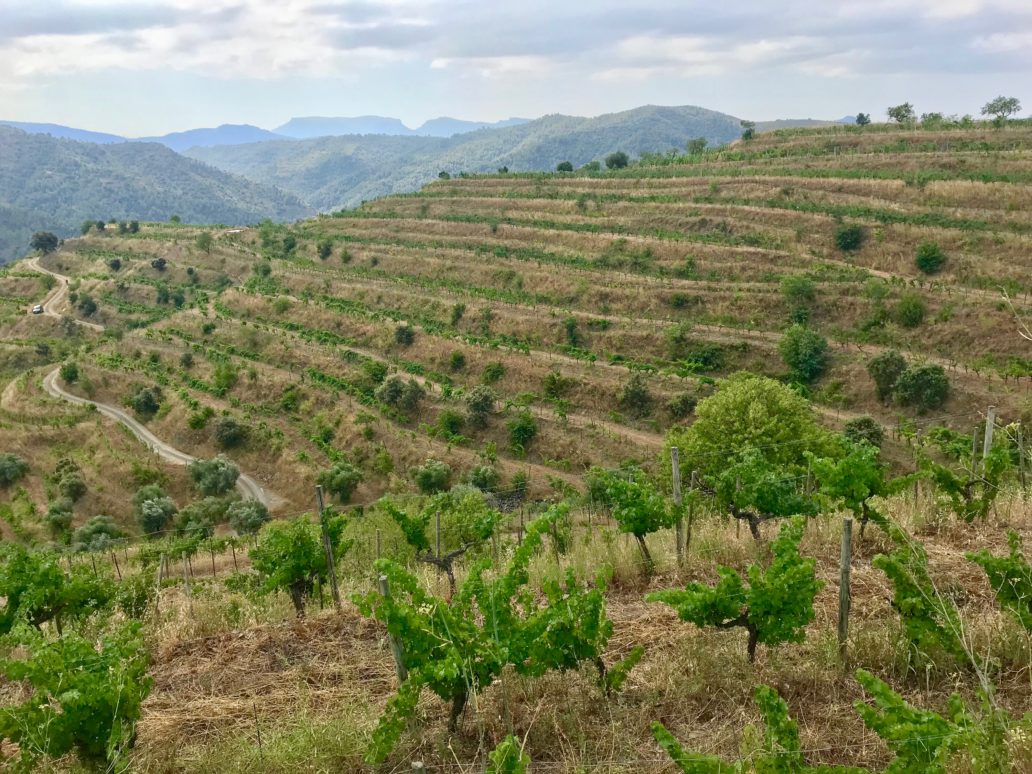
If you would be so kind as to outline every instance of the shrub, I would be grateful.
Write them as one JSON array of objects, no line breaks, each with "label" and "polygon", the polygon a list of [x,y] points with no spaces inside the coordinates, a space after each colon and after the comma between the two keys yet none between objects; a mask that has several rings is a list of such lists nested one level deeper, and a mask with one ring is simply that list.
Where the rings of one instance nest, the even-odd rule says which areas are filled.
[{"label": "shrub", "polygon": [[368,360],[362,363],[362,369],[364,376],[368,383],[374,386],[382,384],[387,377],[389,372],[387,364],[378,360]]},{"label": "shrub", "polygon": [[543,387],[545,396],[551,399],[556,399],[563,398],[569,391],[575,383],[575,380],[564,376],[557,370],[552,370],[546,375]]},{"label": "shrub", "polygon": [[496,490],[500,482],[500,475],[497,469],[491,465],[486,464],[476,466],[470,471],[469,478],[469,483],[473,486],[483,491],[488,492]]},{"label": "shrub", "polygon": [[230,525],[238,535],[252,534],[258,532],[263,525],[269,521],[269,511],[260,501],[252,498],[234,502],[227,509],[226,514]]},{"label": "shrub", "polygon": [[906,328],[914,328],[918,326],[923,322],[926,312],[925,304],[921,297],[915,293],[909,293],[902,296],[895,308],[893,313],[897,323]]},{"label": "shrub", "polygon": [[203,539],[211,536],[214,532],[215,526],[226,518],[229,502],[219,497],[209,496],[200,500],[192,502],[180,511],[175,522],[175,530],[179,536],[194,539]]},{"label": "shrub", "polygon": [[329,469],[321,471],[318,475],[316,481],[323,489],[341,504],[345,504],[349,502],[355,491],[363,479],[363,474],[358,468],[348,462],[340,461]]},{"label": "shrub", "polygon": [[499,362],[492,362],[485,365],[482,375],[482,382],[485,384],[493,384],[499,381],[505,374],[505,366]]},{"label": "shrub", "polygon": [[73,519],[73,504],[71,500],[67,498],[62,497],[50,502],[47,513],[44,518],[46,524],[52,535],[57,536],[65,535],[71,527]]},{"label": "shrub", "polygon": [[574,167],[570,161],[563,161],[558,163],[556,167],[556,172],[574,172]]},{"label": "shrub", "polygon": [[409,346],[414,343],[415,335],[415,331],[409,324],[403,324],[396,327],[394,334],[394,338],[396,343],[403,346]]},{"label": "shrub", "polygon": [[937,273],[941,270],[947,259],[945,254],[937,243],[928,241],[921,244],[918,249],[916,254],[915,261],[917,268],[922,272],[929,275]]},{"label": "shrub", "polygon": [[232,417],[223,415],[216,420],[213,433],[215,442],[220,448],[227,449],[239,447],[247,441],[247,428]]},{"label": "shrub", "polygon": [[816,299],[816,285],[810,278],[803,275],[794,274],[781,277],[781,291],[789,307],[791,320],[796,323],[805,323],[809,320],[812,306]]},{"label": "shrub", "polygon": [[895,385],[893,395],[901,405],[911,405],[917,407],[920,412],[937,409],[944,404],[949,395],[950,388],[949,381],[944,369],[940,365],[927,364],[910,366],[901,374]]},{"label": "shrub", "polygon": [[400,376],[393,376],[382,383],[375,393],[376,398],[386,404],[405,412],[414,412],[425,395],[425,391],[414,379],[410,379],[406,382]]},{"label": "shrub", "polygon": [[23,459],[12,453],[0,453],[0,487],[4,487],[9,486],[22,478],[28,470],[28,463]]},{"label": "shrub", "polygon": [[112,517],[105,515],[96,515],[73,532],[71,541],[73,549],[84,552],[95,552],[108,550],[126,537],[126,533],[117,525]]},{"label": "shrub", "polygon": [[876,392],[878,399],[884,402],[890,398],[902,373],[907,369],[908,362],[901,354],[894,350],[887,350],[871,359],[868,364],[868,371],[875,384]]},{"label": "shrub", "polygon": [[76,306],[83,316],[90,317],[94,315],[98,310],[98,306],[95,300],[90,295],[83,293],[77,299]]},{"label": "shrub", "polygon": [[493,412],[497,398],[495,391],[485,385],[478,385],[470,390],[465,397],[468,414],[468,420],[471,426],[478,428],[482,428],[486,426],[489,416]]},{"label": "shrub", "polygon": [[850,442],[855,443],[867,442],[876,447],[880,448],[884,440],[884,432],[882,426],[873,418],[869,416],[863,416],[848,420],[843,429],[843,434]]},{"label": "shrub", "polygon": [[779,343],[779,351],[785,364],[791,369],[794,377],[805,383],[813,382],[823,374],[827,366],[827,342],[820,334],[796,323],[786,331]]},{"label": "shrub", "polygon": [[79,370],[77,365],[74,361],[70,361],[61,365],[59,373],[60,378],[66,383],[71,384],[76,382],[79,377]]},{"label": "shrub", "polygon": [[134,393],[129,402],[135,413],[142,418],[148,419],[154,416],[158,412],[163,398],[159,387],[141,387]]},{"label": "shrub", "polygon": [[116,272],[120,270],[122,266],[122,262],[119,258],[115,257],[108,260],[107,265],[111,270]]},{"label": "shrub", "polygon": [[463,426],[465,420],[463,415],[458,412],[451,409],[443,409],[438,416],[438,427],[448,439],[459,435]]},{"label": "shrub", "polygon": [[466,305],[462,303],[456,303],[451,307],[450,314],[450,324],[453,328],[458,325],[465,313],[466,309]]},{"label": "shrub", "polygon": [[619,405],[625,411],[638,418],[647,416],[652,412],[653,399],[643,373],[634,373],[623,387],[619,399]]},{"label": "shrub", "polygon": [[834,237],[835,244],[841,250],[845,252],[852,252],[858,250],[861,246],[865,237],[865,233],[863,227],[858,224],[843,224],[837,228]]},{"label": "shrub", "polygon": [[220,362],[215,365],[213,376],[213,385],[220,396],[234,387],[238,379],[238,370],[231,362]]},{"label": "shrub", "polygon": [[317,247],[317,253],[319,258],[324,261],[330,258],[332,254],[333,246],[332,241],[325,239],[318,242]]},{"label": "shrub", "polygon": [[144,500],[137,505],[137,517],[140,528],[146,535],[153,535],[164,531],[177,513],[177,507],[168,495]]},{"label": "shrub", "polygon": [[464,369],[466,365],[466,358],[464,353],[460,351],[453,351],[450,356],[449,364],[452,371],[460,371]]},{"label": "shrub", "polygon": [[518,453],[525,453],[527,448],[537,435],[538,431],[537,421],[529,411],[524,410],[510,419],[507,423],[507,430],[511,448]]},{"label": "shrub", "polygon": [[697,398],[690,393],[684,392],[673,397],[666,403],[666,408],[671,417],[678,420],[683,419],[691,415],[694,411],[697,404]]},{"label": "shrub", "polygon": [[621,169],[627,167],[629,162],[629,156],[624,152],[618,151],[605,156],[605,164],[608,169]]},{"label": "shrub", "polygon": [[188,465],[188,471],[194,484],[198,491],[205,495],[217,496],[228,492],[234,487],[239,476],[239,470],[233,463],[220,456],[209,460],[198,460]]},{"label": "shrub", "polygon": [[86,493],[87,488],[82,478],[82,472],[78,465],[67,457],[58,462],[51,480],[56,482],[60,494],[74,502],[79,500]]},{"label": "shrub", "polygon": [[423,464],[410,469],[410,473],[419,490],[425,494],[432,494],[446,490],[449,485],[452,473],[451,467],[442,461],[428,458]]}]

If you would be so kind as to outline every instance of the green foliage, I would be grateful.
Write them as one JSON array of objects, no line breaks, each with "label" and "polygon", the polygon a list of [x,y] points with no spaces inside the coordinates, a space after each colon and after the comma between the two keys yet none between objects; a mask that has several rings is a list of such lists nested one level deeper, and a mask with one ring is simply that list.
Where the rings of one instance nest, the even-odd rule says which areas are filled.
[{"label": "green foliage", "polygon": [[998,96],[985,104],[981,109],[981,115],[993,117],[995,125],[999,127],[1004,125],[1009,117],[1018,113],[1022,110],[1020,100],[1014,97],[1010,97]]},{"label": "green foliage", "polygon": [[429,458],[421,465],[412,467],[409,472],[421,493],[430,494],[443,491],[448,488],[452,473],[451,467],[442,461]]},{"label": "green foliage", "polygon": [[893,391],[893,396],[898,403],[905,406],[915,406],[920,413],[940,408],[946,401],[950,392],[950,384],[944,368],[937,364],[910,365],[900,374]]},{"label": "green foliage", "polygon": [[849,420],[844,424],[843,435],[849,442],[857,444],[865,442],[875,447],[880,448],[884,440],[884,431],[880,423],[871,416],[861,416]]},{"label": "green foliage", "polygon": [[321,471],[315,481],[328,493],[341,504],[347,504],[350,500],[358,486],[363,481],[363,475],[360,469],[345,461],[340,461],[329,469]]},{"label": "green foliage", "polygon": [[374,592],[354,598],[362,613],[380,620],[402,645],[402,659],[409,675],[388,705],[374,734],[368,759],[381,762],[394,747],[425,686],[451,705],[449,726],[454,730],[470,695],[483,693],[507,665],[523,676],[539,676],[551,670],[573,669],[585,661],[596,664],[604,675],[600,657],[613,629],[606,615],[604,591],[600,583],[584,590],[570,572],[562,583],[550,579],[545,585],[543,602],[527,588],[529,563],[549,528],[547,516],[528,525],[524,541],[516,549],[506,568],[486,578],[490,564],[486,560],[476,563],[450,602],[429,595],[417,578],[390,560],[378,560],[375,569],[389,580],[391,594],[388,598]]},{"label": "green foliage", "polygon": [[254,534],[259,531],[264,524],[268,522],[270,518],[268,510],[264,504],[252,497],[244,500],[233,502],[228,507],[226,513],[230,525],[238,535]]},{"label": "green foliage", "polygon": [[641,372],[635,372],[624,385],[619,396],[619,404],[622,409],[637,418],[645,417],[651,414],[654,401],[645,377]]},{"label": "green foliage", "polygon": [[55,251],[59,244],[59,238],[51,232],[45,231],[34,232],[30,241],[30,248],[43,254],[46,255]]},{"label": "green foliage", "polygon": [[221,456],[208,460],[198,460],[189,464],[188,471],[196,489],[202,494],[215,496],[224,494],[234,487],[239,476],[239,469],[226,458]]},{"label": "green foliage", "polygon": [[[489,761],[485,774],[526,774],[531,761],[529,757],[524,752],[518,740],[510,734],[488,755]],[[569,169],[559,169],[559,171],[572,171],[572,166],[567,162],[563,162],[559,166],[567,165]]]},{"label": "green foliage", "polygon": [[465,422],[465,418],[463,414],[451,409],[442,409],[438,415],[437,427],[446,439],[457,439],[461,440],[461,431]]},{"label": "green foliage", "polygon": [[629,163],[629,158],[627,154],[621,151],[618,151],[605,156],[605,164],[608,169],[621,169],[627,167]]},{"label": "green foliage", "polygon": [[137,520],[142,531],[148,535],[154,535],[162,532],[177,514],[177,509],[175,504],[169,496],[160,496],[140,501],[137,507]]},{"label": "green foliage", "polygon": [[213,435],[216,445],[223,449],[237,448],[246,442],[248,435],[246,427],[231,416],[223,415],[217,419],[214,426]]},{"label": "green foliage", "polygon": [[857,112],[855,119],[855,124],[860,127],[866,126],[871,123],[870,114],[866,114],[861,112]]},{"label": "green foliage", "polygon": [[783,275],[780,284],[782,294],[789,307],[791,320],[795,323],[805,323],[809,320],[813,305],[816,300],[816,286],[812,279],[804,275],[799,274]]},{"label": "green foliage", "polygon": [[21,620],[37,628],[53,619],[60,630],[64,621],[87,618],[108,604],[114,592],[109,581],[98,577],[81,565],[66,573],[61,566],[59,555],[45,551],[34,551],[15,544],[5,543],[0,549],[0,595],[4,600],[0,613],[0,635],[7,635]]},{"label": "green foliage", "polygon": [[333,247],[333,243],[328,239],[322,239],[317,244],[317,254],[320,259],[324,261],[329,259],[332,255]]},{"label": "green foliage", "polygon": [[0,454],[0,487],[7,487],[21,479],[27,472],[29,467],[27,462],[20,457],[12,453],[5,452]]},{"label": "green foliage", "polygon": [[687,142],[686,147],[688,154],[693,156],[702,154],[705,150],[708,143],[707,139],[704,137],[699,137],[697,138],[691,139]]},{"label": "green foliage", "polygon": [[215,389],[219,395],[223,395],[230,390],[236,385],[238,378],[238,369],[230,362],[226,361],[222,361],[215,364],[213,372],[212,382]]},{"label": "green foliage", "polygon": [[886,574],[894,589],[892,605],[899,615],[907,638],[916,653],[930,660],[943,653],[962,661],[967,657],[961,637],[962,629],[958,611],[954,603],[939,592],[928,572],[927,553],[919,543],[894,524],[888,523],[887,528],[896,548],[889,554],[878,554],[872,561],[872,565]]},{"label": "green foliage", "polygon": [[556,169],[557,172],[573,172],[574,170],[573,164],[569,161],[562,161],[557,164]]},{"label": "green foliage", "polygon": [[916,120],[916,114],[913,105],[908,102],[895,106],[891,106],[885,110],[890,120],[902,125],[911,124]]},{"label": "green foliage", "polygon": [[937,273],[941,270],[947,259],[946,255],[937,243],[926,241],[921,244],[918,249],[916,254],[915,261],[917,267],[922,273],[931,275]]},{"label": "green foliage", "polygon": [[496,383],[505,375],[506,371],[505,366],[499,362],[492,362],[485,365],[482,374],[482,380],[483,384],[488,385]]},{"label": "green foliage", "polygon": [[530,443],[536,438],[538,431],[537,421],[529,411],[524,410],[509,419],[506,425],[510,446],[517,454],[525,454]]},{"label": "green foliage", "polygon": [[693,413],[697,405],[698,401],[697,397],[691,393],[687,392],[683,392],[676,395],[669,399],[666,404],[666,409],[672,418],[676,420],[685,419]]},{"label": "green foliage", "polygon": [[926,457],[921,460],[921,467],[931,478],[935,485],[937,494],[946,499],[954,513],[968,523],[985,518],[988,514],[998,496],[1003,478],[1011,463],[1009,452],[1000,446],[995,446],[983,461],[981,471],[958,470]]},{"label": "green foliage", "polygon": [[497,469],[491,465],[486,464],[476,466],[469,472],[469,483],[473,486],[485,492],[491,492],[497,489],[500,483],[501,477]]},{"label": "green foliage", "polygon": [[1000,605],[1014,616],[1025,629],[1032,631],[1032,570],[1022,550],[1021,538],[1017,532],[1011,530],[1008,534],[1009,555],[997,556],[986,550],[966,554],[967,558],[981,567],[985,571],[992,589]]},{"label": "green foliage", "polygon": [[216,525],[225,519],[228,506],[227,500],[212,496],[192,502],[181,510],[175,522],[175,529],[178,536],[188,539],[199,540],[212,536]]},{"label": "green foliage", "polygon": [[757,644],[776,645],[787,642],[802,642],[805,637],[805,627],[814,619],[813,600],[823,584],[815,578],[815,559],[800,557],[799,546],[806,520],[798,518],[785,523],[771,545],[772,561],[766,569],[757,564],[750,565],[747,571],[748,587],[735,569],[721,566],[716,569],[720,580],[712,586],[696,582],[689,583],[685,590],[665,590],[646,595],[646,601],[665,603],[676,609],[681,619],[701,626],[714,626],[718,628],[743,627],[748,631],[748,656],[753,661]]},{"label": "green foliage", "polygon": [[109,550],[118,545],[127,538],[127,534],[117,524],[112,517],[105,515],[98,515],[93,517],[72,533],[71,544],[74,550],[84,552],[99,552]]},{"label": "green foliage", "polygon": [[61,365],[59,372],[60,379],[68,384],[73,384],[78,380],[79,374],[79,370],[77,364],[72,360]]},{"label": "green foliage", "polygon": [[210,255],[214,245],[214,239],[212,235],[209,231],[203,231],[196,237],[195,244],[198,249]]},{"label": "green foliage", "polygon": [[844,252],[854,252],[860,249],[865,238],[865,232],[862,226],[858,224],[842,224],[836,230],[834,236],[834,240],[837,247]]},{"label": "green foliage", "polygon": [[410,325],[404,324],[396,327],[394,333],[394,339],[396,343],[402,346],[408,346],[414,343],[415,337],[415,331]]},{"label": "green foliage", "polygon": [[415,411],[425,396],[425,391],[420,384],[413,379],[406,381],[399,376],[392,376],[384,381],[375,391],[375,397],[383,403],[406,413],[411,413]]},{"label": "green foliage", "polygon": [[819,487],[821,498],[832,508],[842,507],[848,509],[860,520],[861,530],[871,519],[884,526],[885,517],[872,506],[871,500],[876,497],[887,497],[898,492],[910,479],[906,478],[893,481],[887,477],[888,466],[879,461],[879,448],[865,441],[858,443],[851,443],[845,455],[837,458],[821,458],[811,455],[813,476]]},{"label": "green foliage", "polygon": [[915,293],[907,293],[902,296],[892,312],[897,323],[905,328],[915,328],[923,322],[926,314],[926,306],[921,296]]},{"label": "green foliage", "polygon": [[612,516],[619,526],[620,531],[634,535],[637,541],[648,571],[653,570],[654,564],[645,540],[646,536],[661,529],[670,528],[680,517],[680,513],[671,501],[664,497],[660,491],[640,474],[623,475],[609,471],[595,470],[596,486],[601,488],[606,502],[610,504]]},{"label": "green foliage", "polygon": [[95,300],[89,295],[85,293],[81,293],[78,298],[75,305],[82,315],[86,317],[91,317],[97,312],[98,306]]},{"label": "green foliage", "polygon": [[805,383],[813,382],[823,374],[827,367],[827,341],[823,336],[799,324],[795,324],[786,330],[779,343],[778,348],[784,362],[792,371],[794,377]]},{"label": "green foliage", "polygon": [[130,405],[138,416],[145,419],[152,418],[159,410],[163,397],[160,388],[156,387],[139,387],[128,400]]},{"label": "green foliage", "polygon": [[467,408],[467,417],[471,426],[478,428],[486,427],[489,418],[495,407],[497,396],[493,389],[485,385],[477,385],[467,392],[465,396],[465,401]]},{"label": "green foliage", "polygon": [[20,753],[16,766],[23,771],[37,771],[45,758],[56,759],[74,751],[83,763],[100,770],[123,770],[125,754],[135,739],[135,724],[140,716],[142,702],[150,691],[151,681],[147,674],[148,656],[139,623],[127,623],[97,642],[77,634],[66,634],[53,641],[29,630],[20,632],[19,643],[28,653],[27,657],[0,659],[0,671],[8,681],[22,681],[33,688],[33,696],[22,703],[0,708],[0,737],[19,745]]},{"label": "green foliage", "polygon": [[466,355],[461,351],[453,351],[450,356],[449,363],[450,370],[455,371],[462,371],[466,365]]},{"label": "green foliage", "polygon": [[71,527],[74,515],[72,502],[69,498],[60,497],[50,503],[44,521],[51,535],[62,540],[67,539],[67,534]]},{"label": "green foliage", "polygon": [[891,398],[900,378],[908,366],[906,359],[898,352],[894,350],[886,350],[870,360],[867,367],[870,375],[875,384],[876,394],[879,400],[885,402]]},{"label": "green foliage", "polygon": [[[323,583],[328,577],[328,566],[320,525],[309,520],[307,516],[303,515],[292,519],[268,522],[259,533],[257,543],[250,551],[250,557],[266,591],[287,591],[299,618],[305,615],[305,601],[313,595],[316,581]],[[339,561],[351,549],[351,541],[343,539],[345,521],[342,517],[327,515],[325,519],[335,560]]]}]

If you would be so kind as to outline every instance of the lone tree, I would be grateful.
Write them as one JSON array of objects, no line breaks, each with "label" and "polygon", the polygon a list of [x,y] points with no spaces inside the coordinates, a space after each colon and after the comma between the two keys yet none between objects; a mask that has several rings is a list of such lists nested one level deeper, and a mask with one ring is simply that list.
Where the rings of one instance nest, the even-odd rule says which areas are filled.
[{"label": "lone tree", "polygon": [[211,254],[214,244],[214,238],[210,232],[205,231],[197,236],[195,244],[196,243],[197,248],[208,254]]},{"label": "lone tree", "polygon": [[916,119],[916,114],[913,105],[908,102],[887,108],[887,114],[890,119],[901,125],[906,125],[913,124]]},{"label": "lone tree", "polygon": [[621,169],[627,167],[629,162],[629,157],[624,151],[618,151],[606,156],[605,161],[606,167],[609,169]]},{"label": "lone tree", "polygon": [[34,250],[46,255],[55,251],[59,245],[59,240],[57,236],[50,232],[44,231],[34,233],[30,241],[30,247]]},{"label": "lone tree", "polygon": [[866,114],[861,112],[857,112],[855,119],[855,124],[862,127],[871,124],[870,114]]},{"label": "lone tree", "polygon": [[570,161],[563,161],[557,164],[556,171],[559,172],[574,172],[574,167]]},{"label": "lone tree", "polygon": [[739,122],[743,130],[741,137],[742,140],[749,141],[755,137],[755,121],[743,120]]},{"label": "lone tree", "polygon": [[1000,96],[985,104],[981,110],[981,114],[985,116],[992,116],[994,125],[1001,128],[1006,122],[1009,117],[1021,111],[1021,103],[1016,97],[1008,97]]},{"label": "lone tree", "polygon": [[702,154],[705,150],[708,143],[707,139],[704,136],[688,140],[687,147],[688,154],[693,156]]}]

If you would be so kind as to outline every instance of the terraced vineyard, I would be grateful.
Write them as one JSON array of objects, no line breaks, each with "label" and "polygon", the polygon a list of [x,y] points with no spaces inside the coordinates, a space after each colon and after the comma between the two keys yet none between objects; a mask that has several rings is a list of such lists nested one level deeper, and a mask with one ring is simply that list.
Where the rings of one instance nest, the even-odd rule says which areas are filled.
[{"label": "terraced vineyard", "polygon": [[[694,157],[665,157],[609,173],[511,174],[442,180],[420,190],[296,224],[225,230],[145,223],[138,234],[92,233],[38,260],[55,278],[22,261],[0,272],[0,373],[4,379],[0,424],[6,448],[28,461],[28,473],[2,510],[5,537],[46,540],[39,513],[53,492],[54,466],[70,456],[81,470],[88,494],[76,507],[76,524],[103,512],[137,536],[132,500],[136,487],[160,474],[174,500],[186,499],[190,484],[182,468],[153,457],[113,422],[45,392],[43,379],[61,364],[75,363],[75,379],[58,379],[64,390],[107,406],[139,408],[140,391],[152,390],[153,410],[135,412],[153,436],[195,458],[226,454],[268,494],[274,517],[311,511],[318,474],[345,463],[359,472],[347,504],[369,506],[385,494],[414,494],[436,460],[451,483],[471,482],[489,490],[505,510],[589,491],[590,468],[640,468],[662,477],[667,433],[692,423],[694,407],[740,370],[795,383],[825,426],[837,430],[866,416],[885,433],[884,455],[899,473],[914,470],[917,439],[946,427],[969,440],[992,404],[1005,427],[1028,418],[1032,344],[1020,335],[1032,284],[1032,126],[1018,122],[1006,128],[920,131],[882,127],[779,131]],[[868,366],[895,350],[913,367],[940,366],[949,393],[879,396]],[[648,701],[639,696],[613,731],[612,770],[646,770],[632,763]],[[691,573],[705,572],[712,553],[742,562],[753,551],[741,541],[723,544],[712,524]],[[630,646],[629,626],[668,628],[673,618],[653,618],[618,596],[622,652]],[[568,737],[570,769],[605,758],[598,746]],[[835,532],[808,537],[811,549],[826,550],[819,573],[834,575]],[[1014,663],[1003,690],[1015,711],[1026,706]],[[858,745],[824,758],[867,765],[885,754],[860,752]],[[859,721],[815,713],[813,721],[852,735]],[[25,314],[67,276],[69,293],[55,292],[45,315]],[[618,573],[617,587],[634,594],[647,579]],[[144,719],[142,735],[168,732],[157,713]],[[183,687],[165,673],[164,709]],[[1007,518],[1026,532],[1027,516],[1018,503]],[[726,687],[722,701],[741,706],[743,691]],[[995,541],[981,533],[960,540],[966,548]],[[588,494],[579,523],[598,517]],[[544,689],[521,695],[527,714]],[[326,635],[368,640],[369,630]],[[373,670],[390,675],[385,655]],[[573,721],[552,717],[552,732]],[[716,747],[733,747],[725,733]]]}]

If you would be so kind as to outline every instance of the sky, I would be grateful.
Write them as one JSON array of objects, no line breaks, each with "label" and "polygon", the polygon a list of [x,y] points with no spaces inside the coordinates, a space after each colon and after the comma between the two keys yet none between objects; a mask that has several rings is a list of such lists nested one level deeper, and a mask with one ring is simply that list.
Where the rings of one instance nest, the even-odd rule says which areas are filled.
[{"label": "sky", "polygon": [[918,112],[973,113],[996,95],[1017,96],[1032,113],[1032,0],[740,0],[733,2],[682,0],[350,0],[0,0],[0,119],[51,122],[134,137],[226,123],[249,123],[272,129],[294,116],[388,115],[414,126],[440,115],[479,120],[552,114],[597,115],[647,104],[697,105],[745,118],[836,118],[862,111],[881,119],[887,106],[910,100]]}]

